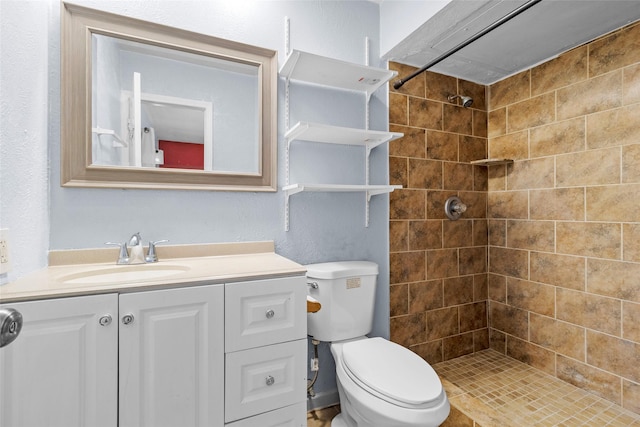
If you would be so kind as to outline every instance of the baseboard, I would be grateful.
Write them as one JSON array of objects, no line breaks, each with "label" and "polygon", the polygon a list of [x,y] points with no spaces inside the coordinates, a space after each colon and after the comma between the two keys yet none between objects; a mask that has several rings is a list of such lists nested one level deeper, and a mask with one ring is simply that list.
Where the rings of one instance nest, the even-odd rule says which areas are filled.
[{"label": "baseboard", "polygon": [[307,411],[326,408],[332,406],[339,404],[339,395],[337,389],[335,390],[317,393],[313,398],[307,398]]}]

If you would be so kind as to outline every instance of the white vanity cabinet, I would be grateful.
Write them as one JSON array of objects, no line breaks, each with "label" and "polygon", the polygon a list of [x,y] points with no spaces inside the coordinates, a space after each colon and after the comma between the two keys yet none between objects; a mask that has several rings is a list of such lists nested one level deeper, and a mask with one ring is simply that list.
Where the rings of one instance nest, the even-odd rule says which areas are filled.
[{"label": "white vanity cabinet", "polygon": [[14,308],[22,314],[24,322],[21,332],[15,341],[0,349],[0,426],[67,427],[112,427],[117,425],[118,339],[117,321],[118,309],[118,295],[114,294],[4,304],[0,306]]},{"label": "white vanity cabinet", "polygon": [[306,284],[305,277],[296,277],[260,280],[225,285],[225,422],[234,427],[255,426],[282,426],[301,427],[306,426],[306,386],[307,380],[306,357],[307,353],[306,326]]},{"label": "white vanity cabinet", "polygon": [[227,423],[232,427],[306,426],[306,289],[304,275],[233,283],[204,285],[10,303],[0,305],[18,310],[25,321],[16,340],[0,349],[0,426],[129,427],[222,427]]}]

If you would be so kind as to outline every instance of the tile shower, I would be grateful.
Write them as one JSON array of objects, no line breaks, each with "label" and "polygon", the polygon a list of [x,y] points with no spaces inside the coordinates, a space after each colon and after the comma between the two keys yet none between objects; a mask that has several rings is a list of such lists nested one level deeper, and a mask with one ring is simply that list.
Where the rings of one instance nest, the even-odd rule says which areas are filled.
[{"label": "tile shower", "polygon": [[[487,87],[428,71],[396,90],[390,87],[390,129],[405,133],[404,137],[389,144],[390,183],[404,186],[390,195],[390,291],[391,339],[415,351],[433,365],[489,348],[640,415],[640,142],[640,24],[635,24],[576,48],[552,60]],[[459,221],[450,221],[444,216],[443,203],[449,195],[458,195],[470,208]],[[485,158],[513,158],[514,164],[487,167],[471,165],[470,161]],[[466,94],[475,99],[470,109],[447,102],[448,94]],[[405,76],[415,68],[391,62],[390,67]]]}]

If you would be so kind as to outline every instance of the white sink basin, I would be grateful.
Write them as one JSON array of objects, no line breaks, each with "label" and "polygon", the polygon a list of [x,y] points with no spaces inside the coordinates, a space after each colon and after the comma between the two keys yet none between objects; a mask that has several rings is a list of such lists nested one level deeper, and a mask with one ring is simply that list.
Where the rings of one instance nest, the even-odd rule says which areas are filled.
[{"label": "white sink basin", "polygon": [[75,273],[60,277],[59,281],[66,284],[103,284],[118,283],[137,282],[154,280],[184,273],[191,267],[180,265],[148,264],[143,264],[139,265],[106,267]]}]

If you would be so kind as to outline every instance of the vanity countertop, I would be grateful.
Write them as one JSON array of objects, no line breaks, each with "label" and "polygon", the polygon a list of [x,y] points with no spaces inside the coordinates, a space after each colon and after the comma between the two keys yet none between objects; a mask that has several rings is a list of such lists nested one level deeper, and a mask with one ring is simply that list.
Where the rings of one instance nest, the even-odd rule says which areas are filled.
[{"label": "vanity countertop", "polygon": [[305,267],[275,253],[274,242],[246,242],[213,244],[160,246],[156,248],[160,261],[152,264],[126,265],[116,265],[118,250],[113,248],[59,251],[52,251],[49,255],[49,267],[30,274],[10,283],[0,286],[0,303],[116,292],[120,293],[203,284],[224,283],[249,280],[304,275],[306,271]]}]

